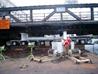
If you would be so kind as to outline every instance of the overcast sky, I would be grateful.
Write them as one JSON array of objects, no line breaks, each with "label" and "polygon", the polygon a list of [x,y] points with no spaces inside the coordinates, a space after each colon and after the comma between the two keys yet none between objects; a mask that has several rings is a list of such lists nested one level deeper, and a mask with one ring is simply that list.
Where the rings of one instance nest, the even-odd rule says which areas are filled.
[{"label": "overcast sky", "polygon": [[[60,4],[64,4],[66,0],[9,0],[12,2],[17,6],[28,6],[33,5],[31,6],[36,5],[47,5]],[[98,3],[98,0],[78,0],[79,3]]]}]

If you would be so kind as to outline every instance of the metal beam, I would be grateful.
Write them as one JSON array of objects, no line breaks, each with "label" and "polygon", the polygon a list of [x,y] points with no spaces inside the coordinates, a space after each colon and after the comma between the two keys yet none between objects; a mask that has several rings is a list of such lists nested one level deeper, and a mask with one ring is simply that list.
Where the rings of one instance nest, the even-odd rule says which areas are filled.
[{"label": "metal beam", "polygon": [[91,20],[94,20],[94,8],[91,7],[90,10],[91,8]]},{"label": "metal beam", "polygon": [[15,20],[16,22],[20,22],[22,21],[18,19],[18,18],[11,14],[8,15]]},{"label": "metal beam", "polygon": [[27,37],[29,38],[26,40],[32,41],[49,41],[56,40],[60,40],[62,38],[60,37]]},{"label": "metal beam", "polygon": [[21,27],[34,26],[65,26],[63,25],[68,26],[82,24],[97,24],[98,22],[98,21],[93,21],[89,20],[91,21],[80,21],[82,22],[78,21],[57,21],[53,22],[53,21],[39,22],[13,22],[12,21],[11,26],[17,27]]},{"label": "metal beam", "polygon": [[98,7],[98,4],[97,3],[93,4],[95,3],[91,4],[73,4],[59,5],[48,5],[34,6],[30,6],[16,7],[12,7],[4,8],[0,8],[0,12],[5,11],[13,11],[26,10],[32,10],[45,9],[54,9],[58,7],[72,8],[87,8],[94,7]]},{"label": "metal beam", "polygon": [[68,13],[79,21],[81,20],[81,18],[77,16],[77,15],[70,11],[71,10],[66,9],[67,14]]},{"label": "metal beam", "polygon": [[55,9],[54,11],[52,11],[49,15],[45,17],[42,21],[46,21],[52,16],[56,13]]},{"label": "metal beam", "polygon": [[9,15],[10,12],[0,12],[0,17],[6,16]]},{"label": "metal beam", "polygon": [[61,22],[63,19],[63,15],[64,14],[60,13],[61,18]]},{"label": "metal beam", "polygon": [[33,14],[31,9],[30,12],[30,21],[33,21]]}]

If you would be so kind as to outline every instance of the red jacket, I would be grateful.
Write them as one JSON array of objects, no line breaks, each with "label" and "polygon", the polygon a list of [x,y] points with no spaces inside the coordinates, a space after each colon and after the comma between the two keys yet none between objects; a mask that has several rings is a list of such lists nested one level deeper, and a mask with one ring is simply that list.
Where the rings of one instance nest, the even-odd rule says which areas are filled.
[{"label": "red jacket", "polygon": [[64,41],[64,45],[65,47],[69,47],[71,43],[71,41],[70,37],[67,37],[66,41],[65,39]]}]

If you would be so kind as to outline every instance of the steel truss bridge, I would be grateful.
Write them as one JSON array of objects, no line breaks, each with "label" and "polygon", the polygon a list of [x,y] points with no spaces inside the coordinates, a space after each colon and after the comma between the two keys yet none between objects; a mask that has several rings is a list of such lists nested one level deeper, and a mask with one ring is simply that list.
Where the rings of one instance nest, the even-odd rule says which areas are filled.
[{"label": "steel truss bridge", "polygon": [[6,7],[0,8],[0,17],[5,18],[10,18],[11,24],[11,28],[8,30],[0,30],[0,38],[3,39],[16,39],[22,31],[23,33],[25,32],[30,34],[28,35],[37,36],[43,36],[45,34],[62,34],[62,33],[65,29],[68,33],[77,34],[98,34],[98,4],[67,4],[65,5],[49,5],[35,6],[31,6],[15,7]]}]

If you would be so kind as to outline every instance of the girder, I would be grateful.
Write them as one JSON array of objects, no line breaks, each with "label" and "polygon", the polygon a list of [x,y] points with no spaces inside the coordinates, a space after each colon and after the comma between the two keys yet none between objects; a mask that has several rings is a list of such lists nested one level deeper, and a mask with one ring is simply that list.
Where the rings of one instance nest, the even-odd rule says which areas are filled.
[{"label": "girder", "polygon": [[17,22],[19,23],[15,22],[13,22],[12,21],[11,26],[15,27],[19,26],[17,27],[23,27],[36,26],[44,26],[42,25],[47,26],[71,26],[76,24],[81,25],[79,24],[83,25],[81,24],[88,24],[86,25],[91,24],[98,24],[98,21],[48,21],[44,22]]},{"label": "girder", "polygon": [[20,7],[16,7],[2,8],[1,7],[0,12],[3,11],[18,11],[21,10],[19,11],[24,10],[33,10],[46,9],[54,9],[58,7],[72,8],[85,8],[98,7],[98,4],[96,3],[92,3],[94,4],[73,4],[59,5],[48,5],[34,6],[26,6]]},{"label": "girder", "polygon": [[[84,20],[95,20],[95,16],[98,17],[98,15],[94,15],[97,14],[97,10],[95,13],[94,8],[98,8],[98,4],[67,4],[63,5],[48,5],[34,6],[28,6],[18,7],[14,7],[0,8],[0,16],[8,16],[12,15],[16,18],[13,19],[16,20],[21,20],[21,22],[26,22],[30,21],[34,22],[37,21],[41,21],[45,22],[46,21],[51,21],[49,20],[52,16],[53,17],[53,15],[58,14],[63,14],[55,17],[53,18],[55,19],[55,18],[60,20],[60,21],[64,20],[68,20],[64,18],[65,17],[64,14],[66,13],[70,14],[70,15],[66,16],[66,18],[70,16],[71,15],[71,16],[76,19],[72,19],[75,20],[79,21]],[[87,9],[89,8],[90,9],[89,13],[87,10],[87,12],[83,12],[79,11],[83,9],[80,8],[88,8]],[[78,11],[76,11],[74,12],[69,9],[73,9],[74,7],[75,9],[79,8],[81,9]],[[44,12],[46,10],[50,10],[53,9],[53,10],[54,11],[45,13]],[[87,17],[89,19],[81,18],[83,17]],[[39,13],[33,13],[35,12],[33,11],[38,12],[39,9]],[[40,13],[40,9],[41,11],[42,9],[43,13]],[[12,14],[14,12],[19,14],[15,15],[17,14]],[[23,13],[22,15],[22,12],[26,12],[25,14]],[[38,14],[38,15],[37,17],[33,17],[36,16],[36,15]],[[85,13],[86,13],[85,15],[81,15]],[[44,15],[42,16],[40,18],[40,15]],[[53,21],[57,21],[57,20],[51,20]],[[36,19],[38,18],[38,20],[34,20]],[[1,14],[6,13],[3,15]],[[21,13],[18,12],[20,11]],[[48,15],[46,14],[48,13]],[[67,19],[69,20],[71,19]],[[19,21],[15,21],[17,22]],[[58,18],[59,17],[61,18]]]}]

